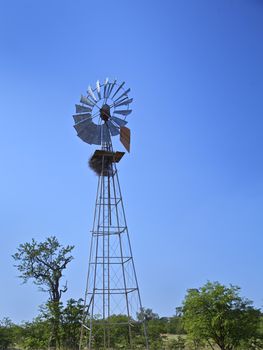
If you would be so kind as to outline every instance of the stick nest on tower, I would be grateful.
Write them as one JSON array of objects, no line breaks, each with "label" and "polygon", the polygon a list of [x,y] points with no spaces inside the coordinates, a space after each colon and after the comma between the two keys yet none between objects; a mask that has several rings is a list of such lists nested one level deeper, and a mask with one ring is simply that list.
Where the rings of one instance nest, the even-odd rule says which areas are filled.
[{"label": "stick nest on tower", "polygon": [[114,152],[102,150],[96,150],[92,157],[90,159],[88,163],[90,168],[98,175],[101,176],[99,175],[105,176],[112,175],[113,169],[112,163],[119,162],[122,157],[123,157],[124,153],[125,152]]},{"label": "stick nest on tower", "polygon": [[98,175],[100,175],[107,176],[109,173],[109,171],[112,171],[112,159],[108,158],[104,158],[104,161],[103,158],[97,158],[91,157],[88,163],[90,168]]}]

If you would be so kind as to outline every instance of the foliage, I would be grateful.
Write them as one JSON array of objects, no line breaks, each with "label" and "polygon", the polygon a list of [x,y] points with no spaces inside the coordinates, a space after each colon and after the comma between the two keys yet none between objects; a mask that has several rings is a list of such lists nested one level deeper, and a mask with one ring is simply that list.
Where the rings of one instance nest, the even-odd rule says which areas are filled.
[{"label": "foliage", "polygon": [[[108,322],[109,332],[106,331],[106,344],[104,344],[104,322],[99,318],[94,320],[93,327],[93,332],[92,345],[94,349],[101,349],[106,346],[110,346],[114,349],[125,349],[129,346],[129,342],[130,336],[128,324],[129,320],[128,316],[119,314],[121,315],[113,315],[108,318],[106,322]],[[136,324],[129,328],[132,333],[132,339],[136,338],[140,329]]]},{"label": "foliage", "polygon": [[66,306],[63,309],[61,314],[62,318],[61,320],[62,334],[62,341],[63,347],[70,349],[77,349],[79,345],[80,333],[81,323],[83,315],[83,300],[81,299],[77,300],[77,301],[71,298],[67,302]]},{"label": "foliage", "polygon": [[149,321],[154,319],[156,319],[154,320],[159,319],[159,315],[156,313],[154,313],[152,309],[148,308],[141,308],[141,311],[137,313],[137,317],[139,321],[143,321],[144,320]]},{"label": "foliage", "polygon": [[67,291],[67,285],[61,288],[60,286],[62,275],[68,264],[74,257],[70,254],[74,247],[75,246],[69,246],[64,247],[60,244],[55,236],[51,236],[44,241],[39,243],[32,239],[32,241],[28,243],[20,244],[16,252],[13,257],[17,265],[15,265],[20,273],[20,277],[25,284],[31,278],[35,284],[39,286],[41,291],[49,292],[49,302],[47,305],[50,315],[51,327],[50,346],[60,347],[60,326],[61,306],[60,301],[62,294]]},{"label": "foliage", "polygon": [[67,290],[66,286],[62,289],[60,289],[60,281],[62,276],[62,272],[67,266],[67,264],[74,258],[70,254],[74,247],[75,246],[70,246],[62,247],[55,236],[51,236],[43,242],[38,243],[34,239],[29,243],[20,244],[16,253],[12,256],[17,263],[15,266],[21,274],[19,276],[25,284],[31,278],[35,284],[39,286],[42,291],[49,292],[51,301],[59,301],[61,297],[61,294]]},{"label": "foliage", "polygon": [[[259,311],[253,308],[251,302],[239,296],[239,288],[232,286],[228,288],[218,283],[209,283],[200,288],[189,290],[182,308],[176,308],[176,315],[172,317],[161,317],[150,309],[143,309],[138,318],[147,319],[146,323],[150,349],[183,350],[203,350],[209,347],[215,350],[221,349],[226,350],[263,350],[263,318]],[[78,300],[70,299],[63,305],[61,301],[55,304],[50,300],[40,308],[39,316],[31,322],[26,322],[19,326],[12,323],[8,318],[0,322],[0,350],[6,350],[12,348],[18,348],[24,350],[47,350],[54,346],[61,349],[77,350],[79,346],[80,333],[84,307],[82,298]],[[129,348],[129,329],[127,325],[129,318],[125,315],[113,315],[108,319],[110,330],[110,338],[106,338],[113,350]],[[129,320],[133,323],[130,329],[134,349],[145,349],[144,329],[142,323]],[[98,315],[93,326],[92,348],[99,350],[104,348],[104,336],[102,318]],[[52,342],[53,328],[56,323],[58,343]],[[83,343],[87,344],[89,333],[85,332]]]},{"label": "foliage", "polygon": [[150,346],[151,349],[160,349],[160,346],[161,348],[163,342],[162,333],[166,333],[166,324],[168,319],[164,318],[160,319],[159,315],[156,313],[154,313],[152,309],[148,308],[142,308],[140,312],[136,314],[139,321],[144,321],[144,319],[146,323]]},{"label": "foliage", "polygon": [[160,335],[166,333],[166,323],[158,319],[153,319],[147,322],[147,327],[149,338],[156,341],[156,340],[160,339]]},{"label": "foliage", "polygon": [[13,325],[10,319],[8,318],[4,318],[4,319],[0,321],[0,350],[5,350],[9,348],[14,342]]},{"label": "foliage", "polygon": [[183,316],[185,329],[190,337],[196,341],[204,341],[213,348],[214,343],[222,350],[230,350],[235,349],[243,342],[247,342],[258,333],[260,318],[260,311],[252,307],[252,302],[239,296],[239,287],[233,286],[227,287],[216,282],[214,283],[209,282],[199,289],[193,289],[189,290],[183,305]]},{"label": "foliage", "polygon": [[263,348],[263,341],[262,337],[254,337],[248,340],[250,341],[247,342],[241,342],[241,347],[240,345],[239,350],[262,350]]},{"label": "foliage", "polygon": [[49,347],[50,333],[50,326],[49,322],[44,320],[40,316],[36,318],[31,322],[27,322],[22,325],[21,330],[20,340],[18,344],[21,348],[28,350],[42,349],[46,349]]},{"label": "foliage", "polygon": [[167,347],[170,350],[184,350],[186,345],[185,343],[186,343],[184,338],[182,336],[178,336],[178,337],[169,341],[168,340]]},{"label": "foliage", "polygon": [[182,316],[172,316],[174,317],[170,317],[167,323],[166,328],[166,332],[170,334],[184,334],[186,333],[183,326],[183,321]]}]

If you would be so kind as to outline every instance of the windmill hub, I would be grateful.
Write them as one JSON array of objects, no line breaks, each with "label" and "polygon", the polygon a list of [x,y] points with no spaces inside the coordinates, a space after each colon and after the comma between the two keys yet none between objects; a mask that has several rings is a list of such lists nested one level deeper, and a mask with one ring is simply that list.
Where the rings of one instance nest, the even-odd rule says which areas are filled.
[{"label": "windmill hub", "polygon": [[100,116],[102,120],[107,121],[108,121],[108,120],[110,117],[110,106],[106,104],[105,104],[101,107],[100,112]]}]

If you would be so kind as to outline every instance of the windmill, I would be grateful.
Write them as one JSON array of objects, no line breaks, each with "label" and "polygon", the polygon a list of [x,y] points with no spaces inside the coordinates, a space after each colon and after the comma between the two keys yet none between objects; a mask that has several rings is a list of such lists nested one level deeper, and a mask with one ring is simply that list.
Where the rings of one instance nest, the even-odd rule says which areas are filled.
[{"label": "windmill", "polygon": [[[111,82],[107,78],[104,83],[97,82],[95,88],[88,87],[86,96],[81,95],[80,104],[76,104],[76,113],[73,117],[77,134],[85,143],[101,146],[94,153],[89,161],[90,168],[98,175],[98,182],[93,224],[91,235],[87,282],[84,301],[84,312],[81,326],[80,345],[80,350],[84,347],[90,350],[95,348],[112,349],[117,347],[115,343],[116,333],[121,334],[121,342],[125,349],[133,349],[136,342],[140,341],[144,348],[148,350],[148,342],[145,321],[133,257],[116,164],[121,160],[125,153],[113,150],[111,138],[118,135],[122,144],[129,153],[130,149],[130,130],[127,126],[126,117],[132,112],[130,105],[133,99],[128,96],[131,90],[124,87],[125,82],[119,83],[115,80]],[[142,334],[138,338],[138,329]]]}]

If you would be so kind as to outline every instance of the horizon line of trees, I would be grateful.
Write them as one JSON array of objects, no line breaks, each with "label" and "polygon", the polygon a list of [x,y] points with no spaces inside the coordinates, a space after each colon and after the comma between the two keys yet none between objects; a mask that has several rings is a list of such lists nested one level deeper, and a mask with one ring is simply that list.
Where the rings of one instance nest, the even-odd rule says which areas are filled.
[{"label": "horizon line of trees", "polygon": [[[201,350],[205,349],[218,350],[263,350],[263,315],[261,311],[253,306],[253,302],[240,296],[240,288],[232,285],[228,286],[223,285],[218,282],[208,282],[203,286],[196,289],[188,289],[182,306],[175,308],[175,315],[171,317],[161,317],[151,309],[145,308],[137,315],[138,321],[133,328],[134,340],[134,349],[144,349],[141,327],[141,320],[146,320],[150,349],[156,349]],[[30,280],[38,286],[39,290],[48,293],[49,297],[46,303],[39,308],[39,315],[31,321],[15,324],[8,318],[4,318],[0,323],[0,350],[15,348],[29,350],[61,349],[74,350],[79,349],[80,330],[83,317],[84,303],[82,299],[77,300],[69,299],[64,305],[61,301],[61,295],[67,291],[67,283],[62,286],[62,279],[64,271],[73,258],[72,253],[74,246],[62,246],[54,235],[41,242],[36,242],[34,239],[30,242],[19,245],[17,252],[13,255],[15,266],[20,273],[20,277],[24,283]],[[112,349],[128,349],[127,336],[119,324],[127,319],[126,315],[112,315],[110,321],[115,325],[112,340]],[[103,349],[102,338],[99,330],[100,322],[98,317],[97,322],[98,331],[93,340],[93,349]]]}]

